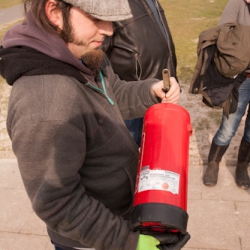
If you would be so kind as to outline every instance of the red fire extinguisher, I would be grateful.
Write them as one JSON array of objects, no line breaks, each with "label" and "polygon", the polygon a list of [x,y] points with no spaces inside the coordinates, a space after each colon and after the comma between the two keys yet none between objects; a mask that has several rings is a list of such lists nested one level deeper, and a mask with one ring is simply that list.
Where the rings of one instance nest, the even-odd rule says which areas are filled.
[{"label": "red fire extinguisher", "polygon": [[186,233],[188,219],[187,208],[188,169],[189,138],[192,132],[192,128],[189,114],[186,109],[176,104],[165,103],[162,103],[151,106],[147,111],[144,117],[144,121],[138,167],[137,177],[134,198],[133,207],[131,215],[131,229],[138,230],[166,232],[166,231]]}]

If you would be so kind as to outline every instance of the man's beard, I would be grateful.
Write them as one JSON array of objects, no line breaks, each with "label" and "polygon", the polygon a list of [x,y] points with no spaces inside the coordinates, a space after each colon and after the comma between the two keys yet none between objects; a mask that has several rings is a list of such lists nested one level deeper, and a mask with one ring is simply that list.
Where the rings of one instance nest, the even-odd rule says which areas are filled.
[{"label": "man's beard", "polygon": [[[99,48],[97,48],[93,50],[85,53],[81,56],[81,59],[86,66],[91,70],[94,76],[95,76],[99,73],[100,69],[100,65],[104,57],[104,52]],[[88,46],[82,41],[77,39],[74,33],[71,28],[71,32],[67,32],[66,28],[65,27],[63,31],[64,31],[67,42],[69,43],[69,42],[74,44],[78,46]]]},{"label": "man's beard", "polygon": [[83,54],[81,58],[83,62],[92,72],[95,77],[99,72],[100,70],[100,65],[102,61],[104,56],[104,52],[100,49],[95,49],[95,50],[87,52],[88,53]]}]

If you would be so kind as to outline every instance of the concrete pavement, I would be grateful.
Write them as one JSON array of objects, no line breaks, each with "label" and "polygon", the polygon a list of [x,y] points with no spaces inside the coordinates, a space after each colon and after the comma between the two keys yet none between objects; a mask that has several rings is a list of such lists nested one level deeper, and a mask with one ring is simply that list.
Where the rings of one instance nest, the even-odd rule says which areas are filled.
[{"label": "concrete pavement", "polygon": [[52,250],[53,248],[46,233],[46,230],[43,222],[36,216],[32,210],[31,205],[24,188],[17,165],[16,159],[0,159],[0,203],[1,201],[0,210],[0,249],[3,250]]},{"label": "concrete pavement", "polygon": [[0,25],[11,23],[11,22],[19,20],[23,18],[24,16],[24,11],[23,4],[20,4],[9,8],[3,9],[0,10]]},{"label": "concrete pavement", "polygon": [[[202,180],[203,165],[189,165],[189,172],[188,211],[189,216],[188,229],[191,235],[191,239],[183,249],[186,250],[250,250],[250,190],[246,191],[240,189],[235,185],[234,178],[235,167],[225,165],[220,168],[218,186],[210,188],[203,185]],[[47,235],[43,222],[38,219],[32,210],[31,206],[26,194],[15,159],[0,159],[0,199],[1,203],[0,210],[0,250],[54,250]]]}]

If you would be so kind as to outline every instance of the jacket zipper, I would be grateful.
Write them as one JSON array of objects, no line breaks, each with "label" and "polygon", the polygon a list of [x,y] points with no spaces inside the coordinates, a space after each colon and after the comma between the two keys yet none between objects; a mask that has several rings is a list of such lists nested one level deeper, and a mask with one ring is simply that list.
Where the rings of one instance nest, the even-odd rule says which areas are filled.
[{"label": "jacket zipper", "polygon": [[86,84],[86,85],[90,87],[96,91],[104,95],[112,106],[114,106],[114,102],[108,95],[106,90],[106,86],[105,83],[104,78],[101,71],[100,70],[99,74],[101,81],[103,90],[97,87],[96,87],[88,81]]}]

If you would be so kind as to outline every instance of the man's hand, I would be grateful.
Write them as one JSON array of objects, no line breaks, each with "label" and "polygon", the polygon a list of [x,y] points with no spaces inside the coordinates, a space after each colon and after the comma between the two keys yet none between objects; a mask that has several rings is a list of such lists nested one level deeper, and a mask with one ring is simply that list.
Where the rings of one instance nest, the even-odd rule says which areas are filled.
[{"label": "man's hand", "polygon": [[147,232],[150,234],[140,234],[139,237],[138,244],[136,250],[181,250],[184,245],[185,245],[190,238],[190,236],[187,232],[187,234],[175,233],[161,233]]},{"label": "man's hand", "polygon": [[157,246],[158,249],[163,250],[179,250],[183,248],[185,244],[189,241],[190,237],[189,233],[187,231],[185,234],[179,233],[181,232],[175,233],[168,232],[164,233],[154,232],[146,231],[148,232],[143,232],[144,236],[149,235],[155,238],[159,241],[159,244]]},{"label": "man's hand", "polygon": [[163,81],[160,81],[153,85],[151,89],[151,93],[155,96],[159,98],[160,98],[162,103],[172,103],[176,104],[179,102],[180,94],[180,88],[178,83],[174,77],[170,77],[170,88],[168,92],[166,93],[162,90],[164,86],[163,85]]}]

